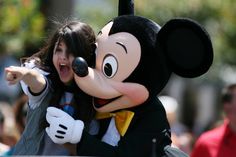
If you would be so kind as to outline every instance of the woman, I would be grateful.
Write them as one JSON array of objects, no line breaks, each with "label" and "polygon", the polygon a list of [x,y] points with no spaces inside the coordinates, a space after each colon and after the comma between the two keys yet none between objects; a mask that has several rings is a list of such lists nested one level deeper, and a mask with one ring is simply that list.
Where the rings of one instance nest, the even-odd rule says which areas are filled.
[{"label": "woman", "polygon": [[95,55],[94,53],[95,41],[95,36],[93,31],[89,25],[78,21],[72,21],[64,25],[57,30],[45,46],[39,52],[28,58],[25,61],[21,67],[13,66],[5,68],[6,78],[10,85],[20,82],[25,93],[29,98],[29,109],[27,115],[27,123],[24,131],[19,141],[16,145],[14,150],[13,155],[71,155],[67,148],[53,142],[46,133],[45,129],[48,125],[45,118],[46,116],[46,110],[48,106],[53,106],[61,109],[66,112],[75,119],[79,119],[84,126],[85,129],[89,130],[89,125],[94,115],[94,108],[90,105],[91,97],[82,92],[75,83],[74,78],[74,74],[71,65],[74,58],[80,56],[86,59],[89,64],[93,64]]}]

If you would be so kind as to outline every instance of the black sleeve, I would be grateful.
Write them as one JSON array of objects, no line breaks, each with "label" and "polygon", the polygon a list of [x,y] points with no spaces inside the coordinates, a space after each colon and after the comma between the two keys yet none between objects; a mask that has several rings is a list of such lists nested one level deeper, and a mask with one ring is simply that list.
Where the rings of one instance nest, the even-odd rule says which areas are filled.
[{"label": "black sleeve", "polygon": [[30,88],[29,87],[28,85],[28,91],[29,91],[31,95],[36,96],[38,96],[44,92],[48,85],[47,79],[46,81],[45,79],[46,82],[45,87],[42,89],[43,90],[38,93],[36,93],[32,92]]}]

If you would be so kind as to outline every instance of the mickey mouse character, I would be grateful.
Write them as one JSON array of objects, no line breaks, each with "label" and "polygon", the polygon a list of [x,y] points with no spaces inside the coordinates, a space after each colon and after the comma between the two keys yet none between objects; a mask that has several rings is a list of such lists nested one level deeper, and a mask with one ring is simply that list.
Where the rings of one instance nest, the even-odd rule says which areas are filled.
[{"label": "mickey mouse character", "polygon": [[[92,127],[99,131],[95,135],[91,135],[84,131],[80,136],[77,147],[77,155],[116,156],[138,156],[143,157],[154,155],[161,156],[168,155],[168,149],[171,144],[170,135],[171,137],[170,128],[163,106],[156,96],[166,85],[172,73],[176,74],[183,77],[193,78],[201,75],[208,71],[213,59],[213,52],[212,45],[207,32],[196,22],[190,19],[182,18],[172,19],[161,27],[152,20],[140,16],[130,15],[122,15],[115,18],[104,26],[98,34],[97,38],[96,59],[96,64],[94,68],[88,67],[84,59],[80,57],[76,58],[73,63],[73,68],[77,85],[85,92],[94,97],[93,105],[97,112],[97,123]],[[153,148],[153,141],[156,141],[155,148]]]}]

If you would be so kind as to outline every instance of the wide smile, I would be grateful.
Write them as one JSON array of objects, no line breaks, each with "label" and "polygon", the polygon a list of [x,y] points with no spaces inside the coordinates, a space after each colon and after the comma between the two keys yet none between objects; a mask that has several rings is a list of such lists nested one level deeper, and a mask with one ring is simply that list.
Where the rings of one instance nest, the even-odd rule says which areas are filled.
[{"label": "wide smile", "polygon": [[93,100],[94,107],[99,108],[100,108],[113,101],[121,97],[122,96],[120,96],[110,99],[103,99],[94,97]]}]

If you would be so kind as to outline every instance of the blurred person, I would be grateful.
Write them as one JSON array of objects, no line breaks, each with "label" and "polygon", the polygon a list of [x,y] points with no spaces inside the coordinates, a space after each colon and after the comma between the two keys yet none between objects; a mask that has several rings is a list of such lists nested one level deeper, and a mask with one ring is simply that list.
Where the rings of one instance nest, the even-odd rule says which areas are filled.
[{"label": "blurred person", "polygon": [[25,127],[26,121],[27,107],[28,107],[27,105],[28,101],[28,97],[27,95],[23,93],[14,103],[13,105],[13,109],[15,122],[16,127],[18,131],[18,133],[20,136],[23,132]]},{"label": "blurred person", "polygon": [[222,90],[221,101],[224,114],[224,120],[222,124],[216,127],[201,134],[199,138],[197,139],[190,157],[230,157],[235,156],[236,152],[236,82],[235,84],[231,84],[227,86]]},{"label": "blurred person", "polygon": [[2,138],[4,134],[4,119],[5,119],[3,114],[2,113],[0,109],[0,156],[1,154],[2,153],[8,150],[9,150],[10,147],[7,145],[3,143],[2,142]]},{"label": "blurred person", "polygon": [[[16,140],[18,141],[20,137],[24,130],[26,122],[27,105],[28,100],[28,96],[22,93],[22,94],[13,104],[13,110],[15,123],[16,131]],[[12,155],[14,148],[14,146],[7,146],[7,149],[2,150],[0,155],[3,156],[8,156]]]},{"label": "blurred person", "polygon": [[192,139],[192,134],[191,134],[186,126],[178,120],[177,114],[178,108],[179,110],[179,105],[176,99],[170,96],[164,95],[158,97],[159,99],[162,103],[166,111],[167,117],[168,120],[170,125],[171,131],[171,138],[174,146],[178,147],[180,149],[186,153],[189,154],[191,153],[192,145],[193,137]]},{"label": "blurred person", "polygon": [[2,42],[0,42],[0,51],[1,49],[0,56],[0,101],[9,103],[11,104],[17,98],[21,91],[19,85],[10,86],[5,79],[4,72],[4,68],[9,66],[12,65],[16,65],[14,66],[20,65],[20,62],[14,57],[7,53],[6,47],[4,43]]},{"label": "blurred person", "polygon": [[179,107],[179,105],[176,99],[172,97],[164,95],[160,96],[159,95],[159,99],[162,103],[166,111],[168,120],[170,124],[171,128],[171,131],[177,135],[178,136],[183,133],[187,131],[188,130],[186,126],[178,120],[177,114]]},{"label": "blurred person", "polygon": [[1,109],[0,112],[0,135],[2,135],[4,131],[4,119],[5,121],[4,114],[3,116]]},{"label": "blurred person", "polygon": [[3,113],[2,107],[0,110],[0,154],[1,156],[3,152],[10,150],[10,149],[17,141],[15,137],[10,135],[6,133],[5,127],[6,125],[5,126],[6,121],[6,117]]}]

